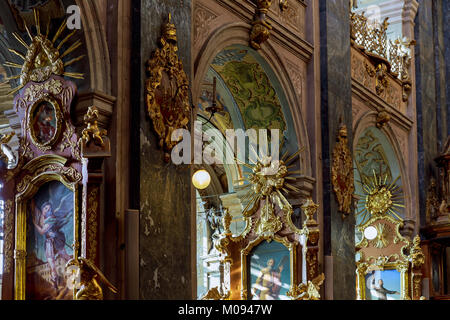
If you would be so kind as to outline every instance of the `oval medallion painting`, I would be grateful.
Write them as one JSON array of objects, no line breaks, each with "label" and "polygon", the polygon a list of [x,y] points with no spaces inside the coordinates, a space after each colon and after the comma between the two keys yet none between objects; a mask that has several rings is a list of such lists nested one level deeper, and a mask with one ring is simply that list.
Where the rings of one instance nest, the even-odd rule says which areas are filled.
[{"label": "oval medallion painting", "polygon": [[54,138],[57,132],[57,112],[53,103],[43,100],[36,105],[32,113],[32,117],[31,128],[33,133],[33,137],[36,143],[43,145],[49,145]]}]

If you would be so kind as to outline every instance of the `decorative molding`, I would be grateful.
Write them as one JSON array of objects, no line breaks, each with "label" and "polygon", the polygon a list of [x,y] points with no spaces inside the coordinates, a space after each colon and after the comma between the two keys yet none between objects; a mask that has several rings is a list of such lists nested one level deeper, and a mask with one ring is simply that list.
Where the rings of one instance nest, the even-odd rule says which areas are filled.
[{"label": "decorative molding", "polygon": [[12,272],[14,254],[14,244],[13,246],[14,238],[14,227],[15,215],[13,209],[14,202],[10,199],[5,201],[4,206],[4,217],[5,215],[4,224],[4,242],[3,246],[4,256],[4,264],[3,266],[5,275]]},{"label": "decorative molding", "polygon": [[88,240],[87,239],[87,243],[89,248],[88,253],[88,258],[92,261],[97,261],[97,248],[98,242],[97,238],[98,230],[98,216],[99,202],[98,204],[99,187],[97,186],[91,189],[88,195],[87,203],[88,207],[88,228],[86,236]]},{"label": "decorative molding", "polygon": [[335,193],[338,204],[339,211],[343,212],[343,218],[352,213],[352,208],[354,188],[353,163],[350,150],[348,146],[347,131],[347,127],[343,123],[340,127],[337,138],[337,142],[333,151],[332,179],[333,189]]}]

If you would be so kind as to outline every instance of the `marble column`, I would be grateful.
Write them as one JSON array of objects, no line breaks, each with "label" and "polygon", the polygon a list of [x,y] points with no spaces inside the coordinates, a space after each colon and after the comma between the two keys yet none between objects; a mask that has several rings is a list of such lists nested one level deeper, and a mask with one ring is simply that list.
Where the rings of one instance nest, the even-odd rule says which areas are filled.
[{"label": "marble column", "polygon": [[342,213],[338,211],[338,205],[332,188],[331,179],[332,152],[336,143],[340,120],[348,127],[349,148],[352,149],[352,121],[351,78],[349,2],[340,0],[321,0],[319,5],[320,16],[321,86],[322,136],[323,190],[323,200],[319,202],[323,209],[324,222],[323,230],[325,265],[325,299],[346,300],[352,300],[356,298],[355,281],[355,220],[354,213],[343,219]]},{"label": "marble column", "polygon": [[448,22],[448,1],[438,0],[429,1],[425,0],[420,0],[415,29],[415,38],[417,42],[415,50],[417,113],[419,168],[419,184],[422,186],[419,191],[420,207],[420,219],[422,227],[426,222],[425,207],[426,195],[431,177],[438,178],[438,174],[434,160],[438,156],[448,134],[448,87],[447,83],[448,77],[448,62],[444,53],[449,51],[448,42],[445,38],[445,29],[449,27],[445,23],[446,18]]},{"label": "marble column", "polygon": [[195,243],[195,235],[191,235],[191,193],[190,170],[188,165],[175,166],[172,162],[164,163],[164,152],[158,146],[158,141],[144,102],[144,84],[147,77],[145,70],[146,62],[158,45],[161,34],[162,25],[167,22],[169,13],[171,13],[171,22],[176,25],[179,51],[178,53],[189,79],[191,62],[190,48],[191,40],[191,1],[167,0],[162,1],[144,0],[133,0],[132,7],[132,69],[136,70],[132,77],[131,91],[132,125],[131,167],[130,184],[131,188],[130,201],[132,208],[140,210],[139,219],[140,228],[139,235],[139,299],[192,299],[195,282],[191,252],[191,243]]}]

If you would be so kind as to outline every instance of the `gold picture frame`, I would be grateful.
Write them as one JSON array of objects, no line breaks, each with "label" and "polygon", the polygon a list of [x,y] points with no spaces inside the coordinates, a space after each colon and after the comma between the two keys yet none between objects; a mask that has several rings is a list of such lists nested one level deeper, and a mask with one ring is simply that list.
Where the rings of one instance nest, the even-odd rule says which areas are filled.
[{"label": "gold picture frame", "polygon": [[378,257],[375,264],[361,263],[357,263],[357,300],[367,300],[366,293],[366,276],[370,274],[373,271],[389,271],[394,270],[399,272],[400,281],[400,285],[399,290],[400,300],[410,300],[411,298],[409,293],[411,289],[410,286],[410,273],[409,262],[397,260],[389,262],[392,258],[394,259],[399,258],[394,255],[390,257]]},{"label": "gold picture frame", "polygon": [[[60,105],[56,99],[52,96],[46,92],[41,98],[37,100],[32,104],[28,113],[27,114],[27,122],[26,129],[29,133],[31,139],[34,145],[35,145],[42,151],[46,151],[50,150],[61,134],[63,122],[63,116]],[[36,117],[36,109],[44,103],[48,103],[52,107],[54,111],[55,121],[55,131],[51,138],[46,141],[41,141],[37,134],[35,129]]]},{"label": "gold picture frame", "polygon": [[281,237],[277,235],[272,236],[261,236],[250,242],[247,247],[241,250],[241,299],[246,300],[251,299],[252,295],[249,291],[248,284],[249,277],[248,270],[249,266],[248,259],[251,252],[255,248],[264,241],[270,242],[274,241],[284,245],[289,252],[290,280],[290,288],[287,294],[289,296],[293,296],[291,292],[294,292],[297,285],[297,275],[296,271],[297,263],[297,252],[299,243],[289,241],[287,237]]},{"label": "gold picture frame", "polygon": [[[356,277],[357,300],[366,300],[366,276],[373,271],[378,271],[382,272],[392,270],[398,271],[400,275],[400,285],[399,290],[400,300],[409,300],[421,298],[421,283],[417,283],[413,284],[413,282],[421,281],[422,275],[420,270],[424,262],[424,257],[420,245],[420,237],[416,236],[413,241],[401,235],[400,229],[403,225],[403,221],[394,218],[387,214],[383,215],[375,215],[359,228],[362,233],[362,239],[356,246],[356,253],[359,257],[356,263]],[[377,292],[385,290],[384,295],[380,300],[386,299],[386,293],[391,290],[378,285]],[[367,228],[371,228],[372,235],[368,232]]]},{"label": "gold picture frame", "polygon": [[26,267],[27,245],[27,215],[28,203],[36,194],[43,185],[52,181],[59,181],[73,193],[73,255],[78,257],[80,244],[79,235],[79,185],[82,175],[72,167],[65,167],[67,159],[63,157],[55,155],[45,155],[35,158],[24,166],[23,170],[32,173],[23,177],[21,183],[18,184],[16,197],[15,232],[15,246],[14,255],[15,267],[14,300],[25,300],[26,296]]}]

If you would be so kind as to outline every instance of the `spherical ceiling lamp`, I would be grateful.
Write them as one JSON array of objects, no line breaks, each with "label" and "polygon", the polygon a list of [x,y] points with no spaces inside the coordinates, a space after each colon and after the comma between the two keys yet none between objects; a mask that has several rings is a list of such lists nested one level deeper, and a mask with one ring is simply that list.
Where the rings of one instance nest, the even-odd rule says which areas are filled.
[{"label": "spherical ceiling lamp", "polygon": [[209,173],[205,170],[203,169],[195,172],[192,178],[192,182],[195,187],[196,188],[201,190],[206,189],[209,185],[211,181],[211,177]]},{"label": "spherical ceiling lamp", "polygon": [[368,226],[364,231],[364,235],[366,239],[371,240],[375,239],[377,236],[378,232],[376,228],[372,226]]}]

